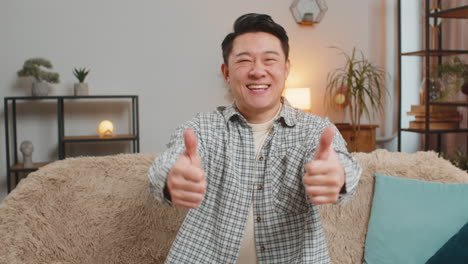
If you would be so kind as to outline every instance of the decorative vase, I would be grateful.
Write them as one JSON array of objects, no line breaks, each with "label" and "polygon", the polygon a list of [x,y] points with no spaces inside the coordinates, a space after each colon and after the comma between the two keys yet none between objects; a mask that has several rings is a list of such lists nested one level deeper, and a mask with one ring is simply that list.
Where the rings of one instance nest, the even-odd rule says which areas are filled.
[{"label": "decorative vase", "polygon": [[87,83],[76,83],[74,86],[74,92],[75,96],[85,96],[89,95],[89,88]]},{"label": "decorative vase", "polygon": [[431,102],[435,102],[441,99],[443,94],[445,90],[445,87],[442,81],[438,78],[429,78],[431,79],[424,78],[422,82],[421,83],[419,91],[420,99],[420,103],[422,104],[426,104],[426,83],[429,82],[429,101]]},{"label": "decorative vase", "polygon": [[42,82],[34,82],[32,86],[32,96],[46,96],[48,95],[50,91],[50,85],[49,87],[48,83],[44,82],[40,81]]}]

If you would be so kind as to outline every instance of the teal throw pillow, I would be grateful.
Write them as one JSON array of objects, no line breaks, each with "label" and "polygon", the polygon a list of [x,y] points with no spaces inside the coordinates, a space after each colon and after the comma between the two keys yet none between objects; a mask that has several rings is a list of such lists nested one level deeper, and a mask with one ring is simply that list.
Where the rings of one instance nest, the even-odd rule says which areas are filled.
[{"label": "teal throw pillow", "polygon": [[447,263],[454,264],[464,264],[468,263],[468,222],[460,229],[461,230],[446,242],[428,261],[426,264],[443,264]]},{"label": "teal throw pillow", "polygon": [[375,173],[375,185],[371,211],[365,245],[364,264],[393,264],[397,263],[414,264],[424,263],[440,249],[468,220],[468,184],[447,184],[400,178]]}]

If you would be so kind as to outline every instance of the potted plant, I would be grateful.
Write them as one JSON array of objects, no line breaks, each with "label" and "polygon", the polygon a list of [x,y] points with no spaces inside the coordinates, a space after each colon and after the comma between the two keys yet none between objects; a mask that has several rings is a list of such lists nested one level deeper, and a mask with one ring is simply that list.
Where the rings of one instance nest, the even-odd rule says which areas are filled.
[{"label": "potted plant", "polygon": [[32,85],[32,96],[48,96],[50,89],[49,83],[59,83],[59,74],[54,72],[47,72],[41,68],[52,69],[52,65],[51,62],[43,58],[32,58],[25,61],[22,69],[17,72],[18,77],[34,77],[35,81]]},{"label": "potted plant", "polygon": [[432,75],[436,76],[445,80],[446,84],[450,85],[452,89],[445,89],[445,91],[442,91],[441,100],[448,99],[446,98],[457,93],[461,90],[465,95],[468,95],[468,64],[467,64],[457,56],[450,58],[446,63],[438,64],[434,64],[432,70]]},{"label": "potted plant", "polygon": [[89,72],[89,69],[87,69],[84,67],[82,68],[75,68],[73,71],[74,76],[78,79],[79,83],[75,83],[74,88],[74,92],[75,96],[84,96],[89,95],[89,88],[87,83],[84,83],[84,81]]},{"label": "potted plant", "polygon": [[[330,72],[327,77],[326,96],[327,108],[342,111],[346,108],[349,108],[350,121],[352,130],[351,140],[348,144],[351,151],[357,151],[358,147],[354,142],[359,136],[362,127],[361,122],[362,115],[365,114],[370,122],[374,118],[376,113],[381,113],[383,109],[382,99],[384,94],[387,90],[385,84],[387,73],[381,68],[368,61],[364,56],[362,52],[353,48],[351,56],[343,51],[340,53],[346,58],[345,65]],[[375,144],[375,125],[374,128],[374,146]]]}]

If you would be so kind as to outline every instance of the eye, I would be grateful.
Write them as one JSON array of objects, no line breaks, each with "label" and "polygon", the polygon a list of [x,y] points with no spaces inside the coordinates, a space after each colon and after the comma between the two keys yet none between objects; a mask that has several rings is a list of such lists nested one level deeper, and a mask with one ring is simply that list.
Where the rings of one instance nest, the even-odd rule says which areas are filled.
[{"label": "eye", "polygon": [[243,63],[250,62],[250,60],[248,59],[240,59],[236,62],[239,63]]}]

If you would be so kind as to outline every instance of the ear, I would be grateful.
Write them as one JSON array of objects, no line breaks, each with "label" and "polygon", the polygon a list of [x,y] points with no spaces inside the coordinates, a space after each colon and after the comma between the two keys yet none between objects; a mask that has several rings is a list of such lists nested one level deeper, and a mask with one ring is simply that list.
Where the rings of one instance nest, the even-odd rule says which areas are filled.
[{"label": "ear", "polygon": [[286,67],[285,79],[287,79],[290,71],[290,61],[289,58],[286,62],[285,68]]},{"label": "ear", "polygon": [[229,70],[227,65],[226,64],[222,64],[221,66],[221,70],[225,80],[228,82],[229,82]]}]

